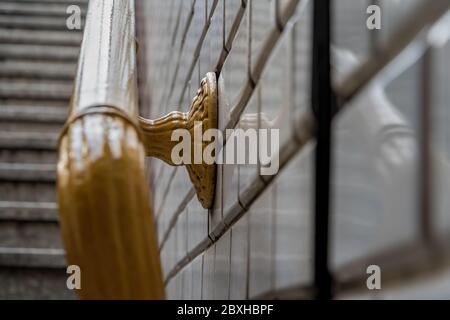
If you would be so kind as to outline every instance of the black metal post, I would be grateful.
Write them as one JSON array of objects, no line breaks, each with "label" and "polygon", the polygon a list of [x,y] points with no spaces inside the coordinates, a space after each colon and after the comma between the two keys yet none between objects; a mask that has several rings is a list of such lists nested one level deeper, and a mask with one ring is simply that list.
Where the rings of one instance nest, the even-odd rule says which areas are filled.
[{"label": "black metal post", "polygon": [[331,275],[329,269],[329,226],[331,158],[331,126],[334,109],[330,70],[330,42],[331,38],[330,33],[330,0],[314,0],[313,25],[313,55],[312,78],[312,107],[316,120],[316,137],[317,141],[315,157],[315,223],[314,246],[314,276],[315,298],[322,300],[326,300],[331,298]]}]

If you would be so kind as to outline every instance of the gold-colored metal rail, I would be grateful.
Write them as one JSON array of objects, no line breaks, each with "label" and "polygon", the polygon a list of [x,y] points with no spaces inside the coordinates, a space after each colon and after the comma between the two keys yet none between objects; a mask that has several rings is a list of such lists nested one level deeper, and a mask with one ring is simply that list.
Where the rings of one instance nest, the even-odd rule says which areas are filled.
[{"label": "gold-colored metal rail", "polygon": [[[192,130],[194,121],[202,121],[204,130],[217,127],[217,91],[215,73],[209,73],[202,83],[188,113],[175,112],[157,120],[149,120],[138,117],[138,104],[136,64],[135,17],[134,0],[96,0],[89,3],[77,74],[71,104],[70,115],[62,132],[59,143],[58,176],[58,198],[62,235],[67,255],[68,264],[80,266],[81,272],[81,289],[77,291],[82,299],[161,299],[165,297],[154,223],[150,205],[148,185],[145,176],[144,159],[146,155],[158,157],[171,165],[170,152],[175,142],[171,141],[171,131],[177,128]],[[211,206],[214,195],[215,166],[203,164],[187,165],[190,177],[197,191],[198,197],[204,207]]]}]

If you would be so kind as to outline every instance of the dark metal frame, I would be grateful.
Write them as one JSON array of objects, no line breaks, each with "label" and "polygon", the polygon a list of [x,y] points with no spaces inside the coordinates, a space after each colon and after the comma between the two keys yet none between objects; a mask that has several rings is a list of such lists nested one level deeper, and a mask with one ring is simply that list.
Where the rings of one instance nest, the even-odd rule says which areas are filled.
[{"label": "dark metal frame", "polygon": [[313,24],[313,47],[312,86],[312,109],[316,122],[316,139],[317,143],[315,157],[315,219],[314,242],[314,275],[315,299],[331,299],[331,274],[329,270],[329,227],[330,193],[331,160],[332,140],[331,131],[332,119],[335,112],[331,82],[330,65],[331,19],[330,0],[314,1]]},{"label": "dark metal frame", "polygon": [[[392,267],[389,263],[382,263],[387,266],[384,272],[385,278],[390,279],[402,272],[402,267],[410,267],[408,262],[412,256],[419,262],[411,272],[424,273],[441,268],[450,260],[445,245],[433,238],[432,229],[433,194],[432,190],[431,131],[431,123],[433,111],[432,90],[432,50],[433,42],[428,35],[433,25],[443,17],[450,9],[450,3],[445,0],[438,0],[425,4],[417,9],[403,26],[381,47],[372,41],[371,56],[342,81],[332,88],[330,71],[331,17],[331,0],[314,0],[312,52],[313,56],[311,94],[312,109],[315,119],[316,150],[315,155],[315,183],[314,268],[314,299],[325,300],[333,298],[334,287],[339,291],[351,288],[360,288],[367,274],[360,274],[361,267],[369,261],[388,262],[394,257],[401,262]],[[420,172],[418,204],[419,233],[422,237],[418,243],[399,247],[380,255],[371,256],[344,267],[332,273],[329,266],[330,248],[329,242],[330,232],[330,222],[332,162],[333,139],[332,134],[332,122],[334,115],[348,103],[374,80],[388,81],[405,68],[401,60],[403,55],[415,53],[416,62],[421,58],[422,70],[419,148],[420,154],[418,168]],[[430,260],[430,248],[439,259]],[[369,0],[368,2],[377,3],[379,0]],[[402,68],[395,68],[395,64],[400,64]]]}]

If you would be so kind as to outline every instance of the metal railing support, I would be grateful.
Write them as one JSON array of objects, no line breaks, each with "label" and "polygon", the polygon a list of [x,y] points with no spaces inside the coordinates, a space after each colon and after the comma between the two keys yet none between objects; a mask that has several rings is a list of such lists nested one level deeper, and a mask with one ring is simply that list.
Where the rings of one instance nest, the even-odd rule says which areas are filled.
[{"label": "metal railing support", "polygon": [[78,265],[81,270],[81,289],[77,291],[82,299],[161,299],[165,296],[153,217],[151,212],[144,166],[145,151],[137,119],[136,49],[133,0],[117,0],[113,1],[90,1],[69,118],[61,135],[59,146],[58,179],[58,197],[61,229],[69,265]]}]

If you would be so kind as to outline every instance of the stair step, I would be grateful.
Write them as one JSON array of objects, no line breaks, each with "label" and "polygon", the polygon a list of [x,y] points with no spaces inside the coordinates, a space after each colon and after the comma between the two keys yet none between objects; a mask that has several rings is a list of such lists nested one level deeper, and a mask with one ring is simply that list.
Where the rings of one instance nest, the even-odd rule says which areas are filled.
[{"label": "stair step", "polygon": [[60,132],[67,117],[67,108],[55,107],[20,106],[16,105],[7,105],[0,108],[0,126],[3,131],[10,131],[8,132],[18,131],[33,132],[34,134],[49,133],[53,133],[57,134]]},{"label": "stair step", "polygon": [[2,285],[0,292],[0,299],[33,300],[37,299],[42,300],[56,299],[73,300],[77,299],[76,293],[73,291],[68,289],[66,284],[67,276],[65,267],[56,269],[54,268],[30,268],[26,266],[23,268],[0,268],[0,282]]},{"label": "stair step", "polygon": [[52,62],[11,60],[7,60],[5,61],[0,61],[0,78],[21,78],[44,79],[73,80],[76,72],[76,63]]},{"label": "stair step", "polygon": [[70,99],[72,91],[72,83],[69,81],[46,80],[36,81],[20,79],[21,80],[4,79],[6,80],[0,80],[0,99],[17,99],[40,100],[48,100],[65,101],[68,103]]},{"label": "stair step", "polygon": [[0,163],[0,181],[11,181],[34,182],[56,182],[56,166],[52,164],[33,164],[25,163],[27,164],[19,163]]},{"label": "stair step", "polygon": [[52,164],[56,164],[57,160],[57,154],[55,150],[51,151],[45,150],[24,150],[20,149],[16,150],[12,150],[4,149],[0,148],[0,162],[17,163],[33,163]]},{"label": "stair step", "polygon": [[0,224],[0,247],[7,247],[11,248],[20,247],[29,248],[27,247],[40,248],[62,248],[62,242],[58,224],[53,222],[39,222],[17,221],[6,222],[2,221]]},{"label": "stair step", "polygon": [[78,47],[54,46],[38,45],[16,44],[6,44],[2,43],[0,47],[0,58],[7,59],[7,58],[24,59],[43,61],[50,61],[54,62],[59,61],[68,61],[76,63],[77,59],[78,59],[79,49]]},{"label": "stair step", "polygon": [[42,133],[53,133],[58,134],[61,130],[63,126],[62,124],[54,122],[53,123],[35,122],[25,122],[20,120],[16,121],[15,120],[11,121],[0,119],[0,127],[3,132],[15,132],[16,130],[27,131],[35,135],[39,135]]},{"label": "stair step", "polygon": [[2,286],[0,289],[0,299],[29,300],[63,300],[73,300],[77,299],[76,293],[74,291],[67,289],[67,275],[65,269],[16,269],[2,268],[0,271],[0,282]]},{"label": "stair step", "polygon": [[65,259],[65,253],[63,249],[45,248],[18,248],[0,247],[0,266],[5,267],[18,267],[41,268],[65,268],[66,264]]},{"label": "stair step", "polygon": [[85,15],[88,0],[0,0],[0,299],[77,299],[75,292],[67,288],[66,260],[59,227],[56,185],[57,140],[68,114],[68,108],[73,88],[73,83],[83,34],[81,30],[68,30],[66,24],[68,5],[79,5]]},{"label": "stair step", "polygon": [[[81,45],[82,37],[82,33],[79,31],[41,31],[21,29],[0,29],[0,43],[5,44],[5,43],[14,44],[30,44],[45,45],[74,46],[78,47]],[[50,47],[48,50],[52,50]]]},{"label": "stair step", "polygon": [[[0,27],[7,29],[18,29],[41,30],[53,30],[51,31],[61,30],[68,31],[67,22],[67,17],[62,16],[54,17],[29,16],[21,15],[13,15],[9,16],[0,14]],[[82,19],[81,27],[83,28],[84,19]]]},{"label": "stair step", "polygon": [[[20,99],[9,99],[0,97],[0,100],[1,106],[6,106],[29,107],[31,106],[36,107],[40,107],[44,108],[49,107],[55,107],[63,109],[67,109],[69,105],[67,101],[49,100],[41,99],[43,100],[35,100],[22,98]],[[0,83],[1,85],[1,80]]]},{"label": "stair step", "polygon": [[57,204],[52,202],[20,202],[0,201],[0,221],[17,221],[40,222],[58,222],[58,211]]},{"label": "stair step", "polygon": [[56,150],[58,135],[53,133],[41,133],[37,135],[31,132],[12,132],[4,131],[0,133],[0,149],[11,149],[15,150],[19,149],[38,150]]},{"label": "stair step", "polygon": [[66,120],[68,115],[68,111],[64,108],[52,106],[47,107],[41,106],[29,106],[7,105],[3,105],[0,109],[0,121],[30,122],[45,123],[54,123],[63,124]]},{"label": "stair step", "polygon": [[15,182],[0,182],[0,201],[17,202],[56,202],[56,189],[54,183],[42,182],[33,182],[35,183],[17,181]]},{"label": "stair step", "polygon": [[[17,15],[26,15],[49,16],[61,16],[68,17],[67,11],[68,4],[49,3],[45,4],[33,2],[0,2],[0,14]],[[86,11],[85,6],[80,5],[81,13],[84,15]]]}]

